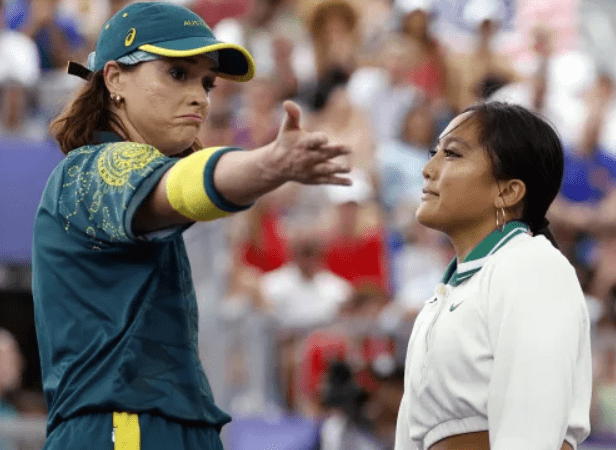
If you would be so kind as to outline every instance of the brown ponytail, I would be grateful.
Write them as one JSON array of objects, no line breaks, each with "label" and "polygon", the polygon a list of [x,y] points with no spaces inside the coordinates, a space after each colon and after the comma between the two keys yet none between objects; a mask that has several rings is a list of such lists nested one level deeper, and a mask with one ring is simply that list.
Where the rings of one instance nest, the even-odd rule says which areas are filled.
[{"label": "brown ponytail", "polygon": [[92,143],[96,131],[109,131],[120,132],[121,136],[126,139],[128,134],[118,117],[110,111],[110,95],[105,84],[102,70],[93,74],[83,87],[79,89],[73,100],[68,103],[58,117],[53,120],[50,126],[50,133],[58,142],[63,153],[67,154],[72,150]]}]

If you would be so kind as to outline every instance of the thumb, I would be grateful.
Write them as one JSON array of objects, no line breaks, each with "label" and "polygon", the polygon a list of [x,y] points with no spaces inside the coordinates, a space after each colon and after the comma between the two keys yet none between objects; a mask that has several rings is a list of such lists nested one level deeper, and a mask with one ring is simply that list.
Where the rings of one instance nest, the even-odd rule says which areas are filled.
[{"label": "thumb", "polygon": [[294,101],[287,100],[282,105],[285,112],[285,115],[281,124],[280,132],[289,131],[300,130],[301,110],[299,106]]}]

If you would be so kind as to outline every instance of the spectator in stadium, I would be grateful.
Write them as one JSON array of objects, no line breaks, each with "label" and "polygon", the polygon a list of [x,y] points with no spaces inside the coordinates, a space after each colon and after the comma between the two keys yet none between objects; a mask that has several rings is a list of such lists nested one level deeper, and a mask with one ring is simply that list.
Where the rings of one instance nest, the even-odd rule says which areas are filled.
[{"label": "spectator in stadium", "polygon": [[[387,234],[387,247],[388,259],[393,262],[397,255],[404,245],[403,231],[399,225],[399,218],[404,217],[409,205],[417,205],[420,200],[423,181],[421,170],[428,158],[428,152],[435,139],[435,122],[431,109],[426,102],[416,104],[409,109],[402,126],[402,132],[399,138],[386,141],[379,145],[375,157],[376,184],[379,202],[383,209]],[[400,280],[392,278],[392,288],[395,290],[400,287]],[[393,267],[391,275],[395,275]]]},{"label": "spectator in stadium", "polygon": [[312,115],[308,127],[312,129],[318,129],[328,133],[333,142],[343,142],[351,148],[352,152],[347,158],[348,164],[355,169],[363,171],[372,177],[374,170],[374,155],[376,148],[375,135],[368,116],[363,109],[359,108],[350,101],[346,85],[340,80],[328,93],[323,107]]},{"label": "spectator in stadium", "polygon": [[357,10],[353,8],[348,1],[332,1],[326,0],[317,5],[311,13],[309,28],[315,49],[315,55],[317,71],[320,79],[329,73],[339,71],[348,75],[355,69],[355,51],[359,41],[359,18]]},{"label": "spectator in stadium", "polygon": [[236,114],[233,125],[235,135],[234,142],[238,145],[246,148],[259,147],[273,140],[277,134],[280,117],[279,100],[276,95],[275,87],[276,83],[274,79],[263,77],[256,77],[251,81],[250,85],[244,89],[242,97],[243,102],[242,106]]},{"label": "spectator in stadium", "polygon": [[204,19],[211,27],[215,27],[220,21],[230,18],[240,17],[249,13],[251,9],[256,9],[267,4],[281,3],[261,0],[220,0],[215,2],[199,0],[190,1],[191,10]]},{"label": "spectator in stadium", "polygon": [[199,136],[199,140],[205,148],[217,145],[231,145],[234,141],[234,134],[232,126],[233,113],[225,107],[211,110]]},{"label": "spectator in stadium", "polygon": [[11,332],[0,327],[0,407],[3,411],[12,410],[6,400],[6,396],[20,387],[21,383],[21,378],[24,367],[24,361],[17,341]]},{"label": "spectator in stadium", "polygon": [[353,186],[348,188],[328,185],[327,190],[330,202],[334,205],[334,222],[329,234],[324,257],[326,267],[334,273],[348,281],[356,287],[366,283],[374,284],[389,293],[389,270],[386,250],[385,231],[380,207],[373,197],[374,191],[366,173],[356,170],[349,175],[353,180]]},{"label": "spectator in stadium", "polygon": [[614,207],[616,199],[616,158],[599,140],[606,126],[614,96],[613,79],[606,74],[600,74],[587,95],[587,117],[579,138],[573,145],[565,147],[564,176],[559,196],[555,200],[550,211],[550,217],[557,226],[556,231],[564,252],[576,266],[582,278],[592,277],[589,288],[590,293],[603,301],[607,301],[608,294],[616,279],[611,263],[610,253],[614,247],[613,239]]},{"label": "spectator in stadium", "polygon": [[[0,136],[22,137],[35,140],[41,140],[47,136],[46,126],[38,120],[30,105],[35,97],[37,84],[40,77],[40,59],[37,47],[29,37],[22,33],[4,28],[1,22],[0,23],[0,71]],[[0,17],[4,11],[3,3],[0,1]]]},{"label": "spectator in stadium", "polygon": [[317,111],[325,106],[332,90],[339,85],[347,82],[357,65],[357,50],[360,43],[359,16],[357,10],[346,0],[325,0],[316,3],[308,12],[308,29],[313,47],[303,56],[313,60],[315,71],[313,80],[306,79],[302,81],[302,76],[298,73],[300,79],[299,96],[305,104]]},{"label": "spectator in stadium", "polygon": [[289,245],[286,229],[283,225],[277,196],[268,195],[263,197],[250,211],[240,217],[234,218],[235,232],[232,237],[234,249],[238,256],[238,263],[252,267],[263,273],[270,272],[279,268],[289,261],[291,252]]},{"label": "spectator in stadium", "polygon": [[593,357],[595,364],[593,387],[593,400],[591,410],[591,420],[592,436],[598,438],[609,438],[616,439],[616,354],[615,335],[612,323],[610,328],[602,328],[599,333],[594,342]]},{"label": "spectator in stadium", "polygon": [[434,287],[440,280],[444,271],[452,257],[451,247],[446,239],[439,233],[420,224],[414,216],[419,202],[404,210],[400,209],[395,220],[399,223],[403,241],[403,246],[392,255],[392,283],[394,290],[394,298],[396,306],[402,311],[403,319],[413,321],[423,306],[424,301],[432,294]]},{"label": "spectator in stadium", "polygon": [[393,7],[402,13],[400,28],[403,35],[408,41],[408,45],[414,49],[413,64],[408,74],[408,82],[417,87],[431,101],[442,100],[446,97],[447,79],[445,59],[443,51],[436,38],[432,35],[430,27],[436,11],[433,0],[396,0]]},{"label": "spectator in stadium", "polygon": [[[533,29],[530,37],[532,41],[531,46],[532,54],[534,58],[532,62],[533,68],[529,76],[514,83],[510,83],[497,90],[490,98],[490,100],[497,101],[504,101],[518,104],[532,110],[540,113],[550,118],[551,108],[558,105],[549,104],[549,100],[555,101],[552,90],[549,85],[550,80],[548,70],[550,62],[554,55],[555,37],[555,30],[547,26],[537,26]],[[551,100],[548,94],[552,94]]]},{"label": "spectator in stadium", "polygon": [[4,137],[23,138],[30,140],[41,141],[47,136],[46,124],[33,113],[29,103],[31,93],[26,86],[16,81],[10,80],[0,80],[0,136]]},{"label": "spectator in stadium", "polygon": [[[2,64],[0,68],[0,136],[23,137],[28,139],[39,140],[44,139],[47,135],[46,125],[37,119],[34,109],[31,105],[36,97],[36,88],[41,74],[39,53],[35,43],[29,37],[22,33],[4,28],[0,21],[0,60]],[[0,2],[0,16],[4,16],[4,2]]]},{"label": "spectator in stadium", "polygon": [[72,62],[68,71],[87,80],[50,128],[66,156],[50,176],[35,218],[33,244],[33,294],[44,391],[49,408],[46,450],[106,447],[127,448],[221,449],[220,430],[231,418],[216,405],[198,355],[197,305],[182,232],[196,221],[214,220],[248,208],[256,199],[288,182],[349,185],[350,180],[342,175],[350,169],[330,160],[350,152],[346,146],[329,144],[326,135],[301,129],[301,109],[291,101],[283,105],[284,115],[276,140],[249,153],[232,147],[202,149],[196,139],[209,107],[208,94],[217,76],[248,82],[255,70],[251,55],[241,46],[217,41],[203,20],[188,9],[168,2],[137,2],[121,10],[104,25],[87,68]]},{"label": "spectator in stadium", "polygon": [[494,48],[494,36],[498,31],[504,16],[502,0],[471,0],[466,5],[463,12],[463,19],[476,34],[477,43],[473,52],[465,53],[451,54],[448,63],[448,101],[455,112],[459,112],[477,101],[487,98],[499,88],[519,78],[508,56],[497,52]]},{"label": "spectator in stadium", "polygon": [[[0,327],[0,421],[17,417],[18,413],[14,405],[8,401],[7,396],[15,391],[20,387],[22,372],[24,368],[24,361],[22,356],[16,338],[7,330]],[[0,438],[0,449],[5,450],[11,450],[14,448],[10,442]]]},{"label": "spectator in stadium", "polygon": [[376,440],[372,432],[366,410],[368,396],[355,381],[351,367],[343,362],[336,361],[329,366],[323,384],[323,395],[322,402],[328,412],[321,425],[320,432],[320,450],[344,450],[348,449],[367,450],[385,450],[384,445]]},{"label": "spectator in stadium", "polygon": [[374,370],[375,375],[378,385],[376,390],[372,392],[365,408],[369,412],[371,420],[371,427],[372,433],[378,440],[385,449],[393,449],[395,442],[396,425],[399,407],[404,391],[404,366],[400,365],[387,363],[381,370]]},{"label": "spectator in stadium", "polygon": [[615,311],[614,306],[616,300],[616,221],[614,218],[614,211],[613,208],[610,214],[612,218],[609,222],[604,223],[604,228],[592,235],[596,240],[596,246],[591,249],[593,254],[590,259],[591,264],[590,268],[584,267],[589,271],[587,287],[588,293],[602,302],[604,310],[609,313],[611,319]]},{"label": "spectator in stadium", "polygon": [[336,317],[341,306],[348,298],[353,289],[347,281],[328,270],[324,265],[323,256],[323,238],[317,230],[299,228],[290,231],[291,260],[285,265],[262,276],[260,282],[260,294],[262,302],[278,321],[281,329],[278,334],[279,356],[279,376],[283,397],[291,408],[301,408],[295,388],[293,375],[296,359],[297,345],[304,335],[317,327],[332,322]]},{"label": "spectator in stadium", "polygon": [[360,67],[353,74],[348,83],[347,91],[352,103],[361,107],[369,114],[375,134],[375,138],[378,144],[393,139],[397,139],[402,133],[402,124],[406,114],[413,105],[422,100],[422,95],[418,89],[410,85],[407,76],[410,69],[410,62],[409,50],[404,40],[396,35],[391,35],[376,53],[377,67]]},{"label": "spectator in stadium", "polygon": [[247,8],[247,13],[239,17],[232,17],[228,15],[218,23],[213,33],[221,38],[245,47],[251,51],[257,67],[257,77],[272,78],[276,80],[273,86],[273,94],[278,102],[295,96],[298,88],[298,76],[312,78],[313,64],[307,63],[301,52],[310,47],[305,22],[297,13],[298,4],[294,2],[275,0],[256,0],[251,7]]},{"label": "spectator in stadium", "polygon": [[470,107],[452,121],[441,135],[431,158],[424,168],[424,195],[415,215],[421,224],[443,232],[451,241],[456,253],[442,279],[416,319],[408,347],[404,398],[400,406],[395,449],[402,450],[415,448],[435,450],[447,449],[552,448],[575,449],[588,436],[592,378],[589,317],[585,299],[573,267],[556,247],[544,216],[559,190],[563,171],[563,151],[557,135],[545,121],[522,107],[498,103],[485,103]]},{"label": "spectator in stadium", "polygon": [[12,2],[7,14],[9,27],[22,32],[34,40],[38,48],[40,56],[41,69],[45,71],[53,69],[64,69],[70,59],[81,60],[84,55],[86,40],[81,34],[74,18],[60,13],[59,8],[60,0],[17,0]]},{"label": "spectator in stadium", "polygon": [[274,314],[283,326],[292,328],[311,329],[316,326],[331,322],[336,316],[341,305],[348,297],[352,289],[348,282],[326,269],[324,265],[323,252],[324,238],[315,230],[290,230],[291,261],[279,268],[264,275],[261,280],[261,287],[264,298],[270,304]]},{"label": "spectator in stadium", "polygon": [[515,103],[539,113],[553,124],[566,147],[579,138],[580,129],[583,125],[584,105],[581,93],[587,89],[595,70],[594,65],[588,55],[581,52],[570,52],[563,54],[556,54],[557,31],[548,25],[542,24],[532,28],[529,35],[532,59],[527,70],[529,74],[500,88],[490,96],[488,100]]},{"label": "spectator in stadium", "polygon": [[409,203],[418,204],[421,198],[421,189],[423,185],[421,170],[428,159],[428,152],[435,139],[435,128],[434,119],[430,109],[426,104],[419,103],[412,106],[407,112],[399,138],[383,142],[378,147],[375,157],[379,201],[392,216],[398,207]]},{"label": "spectator in stadium", "polygon": [[601,146],[600,139],[614,95],[614,83],[611,77],[606,74],[600,74],[595,84],[587,95],[587,118],[577,142],[565,149],[564,172],[563,182],[560,193],[551,212],[554,218],[565,225],[580,231],[587,231],[595,225],[601,210],[596,207],[613,194],[616,183],[616,155]]},{"label": "spectator in stadium", "polygon": [[293,377],[296,394],[296,405],[301,412],[312,417],[323,417],[327,409],[323,403],[323,384],[331,365],[336,362],[348,364],[353,373],[354,380],[362,390],[368,393],[374,392],[379,386],[373,374],[375,366],[383,367],[394,360],[395,349],[393,340],[379,327],[379,315],[389,300],[388,294],[373,285],[367,284],[352,290],[345,301],[340,305],[338,314],[330,323],[319,327],[310,332],[298,343],[294,360],[294,372]]}]

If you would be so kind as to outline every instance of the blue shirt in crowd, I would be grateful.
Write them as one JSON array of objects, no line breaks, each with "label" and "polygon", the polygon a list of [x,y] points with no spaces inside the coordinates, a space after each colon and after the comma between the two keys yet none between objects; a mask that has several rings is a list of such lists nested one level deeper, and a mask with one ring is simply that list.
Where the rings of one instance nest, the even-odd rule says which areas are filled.
[{"label": "blue shirt in crowd", "polygon": [[428,148],[423,148],[397,140],[388,140],[378,147],[376,154],[376,168],[379,182],[381,202],[388,210],[394,209],[401,203],[418,205],[421,200],[423,183],[424,183],[422,172],[425,165],[428,161]]},{"label": "blue shirt in crowd", "polygon": [[564,153],[564,173],[561,188],[561,194],[567,199],[574,202],[584,202],[595,203],[600,201],[605,197],[616,181],[616,157],[598,147],[592,155],[583,155],[570,149],[566,149]]}]

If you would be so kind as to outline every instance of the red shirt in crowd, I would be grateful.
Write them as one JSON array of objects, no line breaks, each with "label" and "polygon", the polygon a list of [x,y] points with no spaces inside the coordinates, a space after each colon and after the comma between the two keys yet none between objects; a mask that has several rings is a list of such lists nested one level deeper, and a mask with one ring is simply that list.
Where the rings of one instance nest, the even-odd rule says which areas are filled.
[{"label": "red shirt in crowd", "polygon": [[330,330],[322,329],[314,332],[306,337],[301,350],[303,364],[298,375],[298,387],[301,392],[314,400],[318,400],[330,365],[334,362],[350,361],[352,352],[357,352],[356,357],[360,358],[364,367],[355,374],[355,382],[367,392],[373,392],[377,389],[379,384],[371,374],[370,366],[381,354],[394,355],[395,351],[395,345],[391,338],[384,336],[365,336],[359,344],[359,348],[355,348],[348,336],[341,332]]},{"label": "red shirt in crowd", "polygon": [[214,1],[206,0],[201,0],[194,3],[191,8],[195,13],[202,17],[209,26],[213,27],[220,21],[225,18],[236,17],[240,17],[248,13],[251,9],[251,2],[247,2],[246,0],[218,0]]},{"label": "red shirt in crowd", "polygon": [[331,242],[325,253],[325,266],[334,273],[347,280],[355,286],[365,283],[373,283],[386,291],[388,290],[388,275],[386,265],[386,247],[382,232],[374,232],[366,235],[350,236],[341,236]]},{"label": "red shirt in crowd", "polygon": [[257,237],[254,242],[246,242],[241,250],[242,254],[242,260],[244,263],[258,268],[265,272],[268,272],[278,268],[289,261],[289,250],[286,238],[281,230],[277,215],[271,212],[266,212],[260,217],[258,226]]}]

